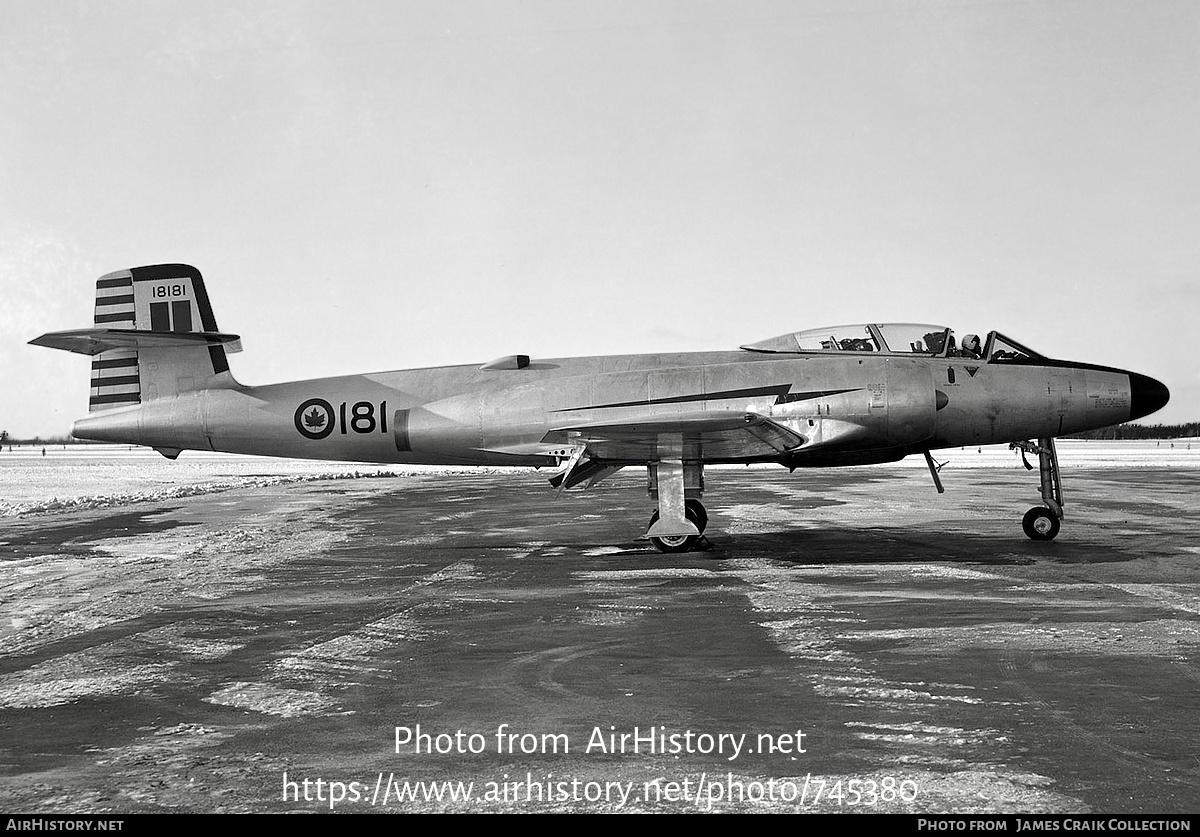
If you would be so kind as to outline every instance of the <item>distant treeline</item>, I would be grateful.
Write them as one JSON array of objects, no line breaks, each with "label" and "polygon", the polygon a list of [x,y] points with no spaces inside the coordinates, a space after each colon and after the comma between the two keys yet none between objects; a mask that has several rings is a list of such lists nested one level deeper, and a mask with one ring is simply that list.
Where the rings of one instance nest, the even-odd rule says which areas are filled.
[{"label": "distant treeline", "polygon": [[1090,440],[1140,440],[1144,439],[1159,440],[1200,437],[1200,421],[1177,425],[1166,425],[1162,424],[1144,425],[1133,423],[1121,424],[1084,432],[1066,435],[1062,438]]},{"label": "distant treeline", "polygon": [[36,437],[25,439],[12,437],[0,431],[0,446],[51,446],[104,444],[88,440],[79,440],[69,436],[48,437],[46,438]]}]

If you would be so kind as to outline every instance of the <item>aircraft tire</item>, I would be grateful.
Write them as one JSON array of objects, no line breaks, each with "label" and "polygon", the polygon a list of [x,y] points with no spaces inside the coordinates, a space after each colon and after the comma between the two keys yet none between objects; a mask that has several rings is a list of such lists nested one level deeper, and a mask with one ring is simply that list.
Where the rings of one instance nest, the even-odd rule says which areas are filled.
[{"label": "aircraft tire", "polygon": [[1048,541],[1054,539],[1060,531],[1060,521],[1047,507],[1033,507],[1025,514],[1022,524],[1025,534],[1031,539],[1041,541]]},{"label": "aircraft tire", "polygon": [[[664,553],[674,554],[687,552],[694,548],[699,539],[698,536],[688,536],[668,537],[663,538],[655,537],[649,538],[655,547]],[[700,524],[695,512],[689,504],[685,509],[685,517],[696,526],[702,532],[704,527]],[[659,513],[656,509],[651,516],[649,526],[652,527],[659,520]]]},{"label": "aircraft tire", "polygon": [[708,516],[705,508],[701,502],[697,499],[687,499],[685,502],[685,509],[694,513],[694,521],[701,534],[705,532],[708,522]]}]

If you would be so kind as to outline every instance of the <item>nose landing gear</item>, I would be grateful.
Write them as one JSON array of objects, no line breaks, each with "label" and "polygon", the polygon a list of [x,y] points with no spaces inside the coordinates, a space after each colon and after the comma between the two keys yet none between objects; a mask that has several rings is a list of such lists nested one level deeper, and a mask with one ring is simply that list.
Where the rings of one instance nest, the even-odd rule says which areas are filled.
[{"label": "nose landing gear", "polygon": [[1038,457],[1042,500],[1045,505],[1031,508],[1024,516],[1022,524],[1025,534],[1033,540],[1046,541],[1054,539],[1059,532],[1063,513],[1062,489],[1055,443],[1052,437],[1039,438],[1036,445],[1030,442],[1011,443],[1010,448],[1020,450],[1025,467],[1031,471],[1033,467],[1026,458],[1026,453],[1036,453]]}]

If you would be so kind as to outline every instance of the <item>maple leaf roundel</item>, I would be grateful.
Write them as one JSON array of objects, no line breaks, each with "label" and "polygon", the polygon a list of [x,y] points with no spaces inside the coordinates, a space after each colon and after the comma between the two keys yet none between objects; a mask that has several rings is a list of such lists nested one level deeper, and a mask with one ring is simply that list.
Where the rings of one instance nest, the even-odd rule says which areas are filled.
[{"label": "maple leaf roundel", "polygon": [[299,432],[307,438],[317,440],[327,437],[334,430],[334,413],[332,405],[326,400],[319,398],[312,398],[299,405],[294,414],[294,425]]}]

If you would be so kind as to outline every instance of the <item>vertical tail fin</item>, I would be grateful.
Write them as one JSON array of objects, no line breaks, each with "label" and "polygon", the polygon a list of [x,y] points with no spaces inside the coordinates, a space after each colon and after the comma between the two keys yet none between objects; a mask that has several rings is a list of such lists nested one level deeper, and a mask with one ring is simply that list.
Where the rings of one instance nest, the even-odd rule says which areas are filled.
[{"label": "vertical tail fin", "polygon": [[[200,271],[188,265],[169,264],[135,268],[130,271],[133,286],[135,328],[159,333],[186,334],[219,332]],[[143,401],[208,387],[233,384],[224,344],[195,345],[182,345],[165,347],[138,346],[141,397]],[[223,382],[213,381],[214,376],[226,376]]]},{"label": "vertical tail fin", "polygon": [[107,274],[96,282],[95,328],[43,335],[31,343],[93,355],[89,409],[95,411],[136,404],[199,389],[237,385],[230,374],[226,352],[241,350],[236,336],[219,333],[200,271],[182,263],[134,268]]}]

